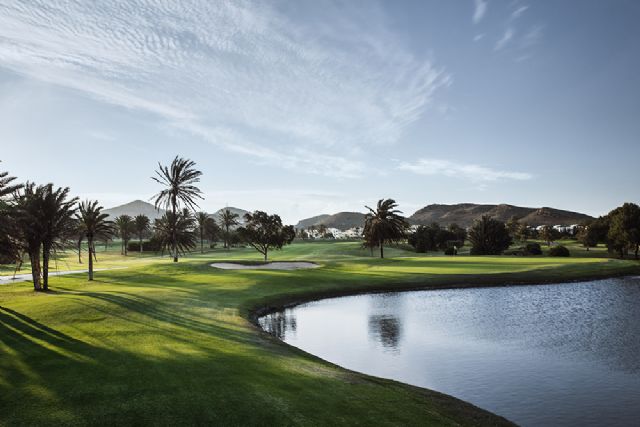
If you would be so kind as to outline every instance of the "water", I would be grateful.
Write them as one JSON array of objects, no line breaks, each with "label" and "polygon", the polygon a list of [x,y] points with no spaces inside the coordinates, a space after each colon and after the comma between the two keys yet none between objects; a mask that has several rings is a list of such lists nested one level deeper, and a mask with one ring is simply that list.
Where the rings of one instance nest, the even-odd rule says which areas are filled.
[{"label": "water", "polygon": [[569,284],[406,292],[335,298],[306,304],[261,318],[262,327],[290,344],[343,367],[432,389],[452,395],[503,416],[523,426],[623,426],[640,425],[640,277]]}]

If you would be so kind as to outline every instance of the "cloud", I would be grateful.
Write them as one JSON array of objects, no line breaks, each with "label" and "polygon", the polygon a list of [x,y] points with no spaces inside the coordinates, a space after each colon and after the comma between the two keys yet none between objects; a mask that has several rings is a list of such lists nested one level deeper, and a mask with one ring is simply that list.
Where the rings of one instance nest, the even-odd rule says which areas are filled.
[{"label": "cloud", "polygon": [[486,0],[474,0],[474,4],[473,23],[476,24],[480,22],[483,18],[485,16],[488,5],[488,1]]},{"label": "cloud", "polygon": [[413,163],[409,162],[401,162],[396,168],[422,175],[439,175],[460,178],[476,182],[488,182],[502,180],[528,180],[533,178],[532,174],[521,172],[502,171],[474,164],[465,164],[439,159],[428,159],[422,158]]},{"label": "cloud", "polygon": [[497,41],[493,49],[497,51],[501,50],[506,47],[509,42],[513,39],[515,32],[516,31],[512,28],[507,28],[504,33],[502,37]]},{"label": "cloud", "polygon": [[149,0],[86,2],[43,1],[17,2],[0,4],[0,66],[37,80],[74,89],[104,102],[155,115],[171,127],[189,132],[223,149],[243,154],[257,162],[306,173],[345,177],[361,175],[364,165],[356,155],[343,156],[343,152],[356,153],[373,144],[394,144],[401,138],[406,128],[421,116],[437,90],[450,84],[451,80],[447,73],[427,59],[416,57],[390,30],[391,26],[375,3],[366,8],[310,4],[303,15],[310,18],[303,25],[276,7],[263,2],[188,0],[180,2],[160,2]]}]

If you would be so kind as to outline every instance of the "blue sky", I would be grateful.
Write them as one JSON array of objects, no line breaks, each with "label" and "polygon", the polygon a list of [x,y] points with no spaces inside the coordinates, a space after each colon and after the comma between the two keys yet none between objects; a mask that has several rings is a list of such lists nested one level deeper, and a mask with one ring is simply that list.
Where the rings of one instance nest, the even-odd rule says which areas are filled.
[{"label": "blue sky", "polygon": [[2,168],[23,179],[69,186],[75,195],[98,199],[106,208],[138,198],[148,200],[159,188],[150,178],[159,160],[165,164],[177,154],[194,159],[204,174],[201,185],[206,197],[201,208],[212,211],[226,205],[279,212],[288,223],[314,214],[361,209],[383,197],[395,198],[407,215],[426,204],[468,202],[550,206],[601,214],[625,201],[640,202],[640,47],[640,3],[631,0],[587,1],[349,1],[243,2],[107,0],[101,2],[13,1],[0,3],[0,156]]}]

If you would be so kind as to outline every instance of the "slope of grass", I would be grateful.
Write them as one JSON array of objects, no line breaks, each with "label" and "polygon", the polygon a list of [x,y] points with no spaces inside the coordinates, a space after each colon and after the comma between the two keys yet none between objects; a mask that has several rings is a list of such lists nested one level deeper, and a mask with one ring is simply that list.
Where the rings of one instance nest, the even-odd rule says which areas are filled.
[{"label": "slope of grass", "polygon": [[322,293],[338,294],[385,288],[397,289],[415,286],[438,286],[487,282],[503,283],[536,280],[555,280],[640,271],[636,262],[598,259],[570,259],[499,257],[447,257],[421,256],[395,249],[387,252],[400,258],[382,260],[371,258],[355,243],[299,243],[272,254],[275,260],[309,260],[323,264],[320,269],[291,271],[221,271],[208,266],[214,260],[259,260],[261,255],[249,250],[220,251],[192,256],[175,265],[166,259],[148,259],[129,264],[129,269],[98,272],[96,282],[88,283],[83,275],[52,277],[52,293],[35,295],[27,282],[0,286],[0,425],[138,424],[179,425],[315,425],[338,424],[361,425],[444,425],[499,424],[505,421],[465,403],[441,394],[344,370],[281,343],[258,330],[248,319],[253,308]]}]

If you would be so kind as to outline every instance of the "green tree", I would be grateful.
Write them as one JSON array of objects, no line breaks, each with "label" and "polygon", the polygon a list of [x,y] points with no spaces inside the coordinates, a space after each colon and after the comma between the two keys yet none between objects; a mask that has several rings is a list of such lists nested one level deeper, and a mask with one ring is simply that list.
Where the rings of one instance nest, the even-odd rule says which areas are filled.
[{"label": "green tree", "polygon": [[217,240],[221,234],[221,230],[217,223],[212,217],[208,217],[204,225],[205,235],[210,243],[210,247],[213,248]]},{"label": "green tree", "polygon": [[623,205],[615,209],[608,214],[610,223],[608,234],[609,248],[617,253],[622,259],[628,250],[634,250],[635,258],[638,259],[640,248],[640,207],[633,203],[624,203]]},{"label": "green tree", "polygon": [[367,206],[364,206],[370,211],[366,214],[364,227],[365,245],[370,247],[377,246],[380,248],[380,257],[384,259],[384,252],[383,247],[385,243],[390,243],[399,241],[405,238],[408,225],[407,221],[401,214],[402,212],[396,209],[397,203],[392,199],[379,199],[375,210]]},{"label": "green tree", "polygon": [[116,227],[117,232],[122,241],[121,242],[121,254],[128,256],[128,243],[131,239],[131,235],[135,232],[135,228],[136,224],[131,216],[124,214],[115,218],[114,222]]},{"label": "green tree", "polygon": [[295,237],[295,231],[294,227],[290,225],[284,226],[278,214],[270,215],[262,211],[257,211],[245,214],[245,224],[237,230],[242,240],[253,247],[264,256],[265,263],[268,258],[268,251],[272,249],[281,249],[283,246],[291,243]]},{"label": "green tree", "polygon": [[17,233],[13,207],[10,202],[10,196],[22,188],[23,184],[14,184],[15,177],[9,176],[8,172],[0,172],[0,263],[6,262],[17,262],[20,257],[20,248],[16,238]]},{"label": "green tree", "polygon": [[153,180],[165,187],[164,189],[154,196],[155,200],[154,204],[157,209],[162,206],[172,214],[164,218],[169,221],[174,221],[166,224],[171,230],[171,250],[174,262],[178,262],[178,221],[181,217],[178,212],[181,204],[194,211],[197,206],[196,199],[203,199],[200,189],[195,185],[200,181],[201,171],[195,169],[195,162],[176,156],[169,167],[158,164],[159,168],[156,172],[157,177],[152,177]]},{"label": "green tree", "polygon": [[516,234],[517,239],[524,243],[528,240],[527,239],[531,236],[531,229],[530,229],[528,224],[526,223],[520,223]]},{"label": "green tree", "polygon": [[79,227],[81,231],[81,236],[86,237],[88,249],[88,280],[92,281],[94,277],[93,261],[97,259],[95,247],[96,240],[112,237],[115,232],[115,227],[113,222],[108,219],[108,215],[102,212],[103,207],[99,205],[97,201],[86,201],[79,204],[77,218]]},{"label": "green tree", "polygon": [[[64,248],[64,244],[77,230],[76,223],[74,217],[77,198],[69,198],[69,188],[54,188],[52,183],[38,186],[32,183],[27,183],[21,194],[16,197],[16,215],[20,238],[25,250],[28,254],[32,265],[32,277],[35,290],[48,291],[48,270],[51,253]],[[40,261],[40,252],[42,256],[42,265]],[[42,283],[39,282],[42,276]]]},{"label": "green tree", "polygon": [[139,251],[142,255],[143,249],[143,239],[145,235],[149,232],[151,222],[149,216],[142,214],[138,214],[134,219],[134,228],[139,240]]},{"label": "green tree", "polygon": [[515,216],[511,216],[508,220],[505,225],[512,239],[516,238],[520,229],[519,217]]},{"label": "green tree", "polygon": [[512,244],[512,239],[504,223],[492,218],[488,215],[484,215],[479,219],[475,221],[469,232],[469,239],[472,245],[471,252],[472,255],[496,255],[500,254]]},{"label": "green tree", "polygon": [[197,222],[197,226],[199,234],[200,239],[200,243],[201,253],[204,253],[204,239],[205,237],[207,224],[210,219],[210,217],[208,213],[201,211],[202,212],[197,212],[195,217]]},{"label": "green tree", "polygon": [[226,208],[221,212],[219,216],[220,226],[224,231],[223,236],[224,248],[229,250],[229,244],[231,232],[231,228],[239,224],[237,219],[239,216],[238,214],[233,212]]},{"label": "green tree", "polygon": [[553,242],[559,238],[559,233],[556,229],[549,225],[546,225],[541,229],[539,234],[540,238],[546,242],[548,246],[550,246],[552,242]]},{"label": "green tree", "polygon": [[176,218],[172,218],[174,214],[171,212],[167,212],[160,218],[155,221],[154,228],[155,238],[159,240],[162,252],[169,251],[174,257],[178,254],[184,254],[197,246],[197,239],[195,231],[196,225],[195,219],[186,208],[182,211],[175,214]]}]

